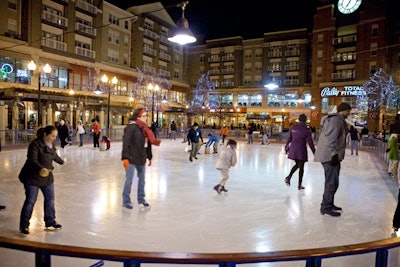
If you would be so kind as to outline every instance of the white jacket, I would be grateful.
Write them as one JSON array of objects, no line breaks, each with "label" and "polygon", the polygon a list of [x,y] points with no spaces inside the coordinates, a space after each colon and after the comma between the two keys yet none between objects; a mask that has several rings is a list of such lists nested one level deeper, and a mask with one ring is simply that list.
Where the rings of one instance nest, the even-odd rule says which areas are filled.
[{"label": "white jacket", "polygon": [[228,169],[231,167],[235,166],[237,162],[237,157],[235,149],[229,146],[227,146],[227,148],[223,150],[216,164],[216,168],[219,169]]}]

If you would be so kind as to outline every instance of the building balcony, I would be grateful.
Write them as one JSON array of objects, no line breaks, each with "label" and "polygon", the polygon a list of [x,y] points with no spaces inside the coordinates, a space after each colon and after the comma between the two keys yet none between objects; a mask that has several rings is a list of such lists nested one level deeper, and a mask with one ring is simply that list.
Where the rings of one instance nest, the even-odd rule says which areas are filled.
[{"label": "building balcony", "polygon": [[153,40],[157,40],[158,36],[158,34],[154,32],[153,31],[148,29],[144,29],[144,32],[143,33],[146,38],[149,38]]},{"label": "building balcony", "polygon": [[154,67],[146,65],[143,65],[142,69],[144,73],[148,73],[152,74],[156,73],[156,69]]},{"label": "building balcony", "polygon": [[289,51],[285,51],[285,56],[289,57],[292,56],[298,56],[300,55],[300,51],[298,50],[291,50]]},{"label": "building balcony", "polygon": [[234,73],[234,69],[232,68],[228,68],[230,69],[222,69],[221,73],[224,74],[230,74]]},{"label": "building balcony", "polygon": [[268,52],[267,55],[269,58],[282,57],[283,53],[280,51],[274,51],[272,52]]},{"label": "building balcony", "polygon": [[352,72],[342,72],[332,73],[332,81],[343,81],[354,80],[355,78],[355,73],[354,71]]},{"label": "building balcony", "polygon": [[143,53],[147,55],[149,55],[155,57],[157,56],[157,52],[156,50],[146,46],[146,47],[143,48]]},{"label": "building balcony", "polygon": [[42,39],[41,42],[41,46],[61,51],[67,51],[67,43],[51,39],[47,38],[48,39]]},{"label": "building balcony", "polygon": [[87,37],[92,37],[90,38],[96,37],[96,29],[90,26],[77,22],[75,25],[76,34],[77,33],[83,35]]},{"label": "building balcony", "polygon": [[220,70],[218,69],[212,69],[208,71],[210,75],[219,75],[220,74]]},{"label": "building balcony", "polygon": [[163,77],[168,78],[170,77],[170,71],[164,70],[159,70],[159,74]]},{"label": "building balcony", "polygon": [[66,6],[68,5],[69,0],[52,0],[53,2]]},{"label": "building balcony", "polygon": [[340,48],[340,47],[344,47],[355,46],[355,45],[357,41],[357,36],[355,35],[349,35],[347,36],[343,36],[335,38],[332,41],[333,46]]},{"label": "building balcony", "polygon": [[212,57],[208,59],[209,64],[210,63],[215,62],[220,62],[221,61],[220,57]]},{"label": "building balcony", "polygon": [[96,6],[89,3],[83,0],[76,0],[75,5],[77,10],[79,10],[88,15],[93,16],[97,14],[97,8]]},{"label": "building balcony", "polygon": [[81,47],[75,46],[75,54],[86,57],[94,59],[95,57],[96,52],[94,50],[86,49]]},{"label": "building balcony", "polygon": [[235,59],[235,57],[233,56],[222,56],[222,61],[226,61],[224,62],[229,61],[234,61]]},{"label": "building balcony", "polygon": [[170,62],[172,58],[171,55],[168,54],[164,52],[160,52],[159,55],[159,59],[163,60],[164,61],[168,61]]},{"label": "building balcony", "polygon": [[68,25],[68,19],[62,16],[52,13],[48,11],[42,11],[42,22],[62,29],[67,29]]},{"label": "building balcony", "polygon": [[285,69],[286,71],[290,71],[299,70],[299,65],[285,65]]},{"label": "building balcony", "polygon": [[287,85],[291,86],[289,85],[299,85],[299,79],[285,79],[284,82],[285,87]]}]

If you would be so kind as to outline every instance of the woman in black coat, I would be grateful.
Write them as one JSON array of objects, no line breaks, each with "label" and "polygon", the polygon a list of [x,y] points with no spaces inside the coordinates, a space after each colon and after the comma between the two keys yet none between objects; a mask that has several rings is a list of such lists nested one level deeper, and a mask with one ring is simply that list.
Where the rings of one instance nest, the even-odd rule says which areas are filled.
[{"label": "woman in black coat", "polygon": [[54,192],[54,177],[52,171],[54,169],[52,162],[54,161],[61,165],[65,162],[58,156],[54,143],[58,133],[57,129],[53,126],[49,125],[37,131],[37,138],[30,143],[27,155],[27,159],[19,175],[19,179],[24,185],[26,198],[21,211],[20,222],[20,232],[26,235],[29,234],[29,225],[35,203],[40,189],[42,191],[44,198],[44,219],[46,228],[53,230],[61,229],[61,225],[55,221]]}]

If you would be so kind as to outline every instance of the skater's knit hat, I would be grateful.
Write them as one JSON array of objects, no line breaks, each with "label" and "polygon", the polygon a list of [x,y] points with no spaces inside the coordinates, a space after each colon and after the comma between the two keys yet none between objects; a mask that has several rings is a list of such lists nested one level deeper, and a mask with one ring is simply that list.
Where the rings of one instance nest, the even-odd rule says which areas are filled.
[{"label": "skater's knit hat", "polygon": [[344,103],[344,102],[340,104],[339,104],[337,108],[337,113],[341,112],[342,111],[350,110],[352,109],[350,105],[348,103]]}]

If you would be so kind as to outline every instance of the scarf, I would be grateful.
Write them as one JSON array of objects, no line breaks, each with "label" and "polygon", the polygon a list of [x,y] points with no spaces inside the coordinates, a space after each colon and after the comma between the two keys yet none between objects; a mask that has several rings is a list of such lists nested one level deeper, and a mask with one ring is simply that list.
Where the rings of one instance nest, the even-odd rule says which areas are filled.
[{"label": "scarf", "polygon": [[145,122],[144,122],[139,119],[138,119],[136,120],[135,121],[137,125],[138,125],[140,129],[142,129],[145,136],[150,142],[150,143],[155,145],[158,146],[160,145],[161,141],[160,139],[156,139],[152,131]]}]

